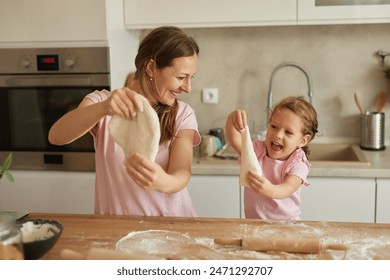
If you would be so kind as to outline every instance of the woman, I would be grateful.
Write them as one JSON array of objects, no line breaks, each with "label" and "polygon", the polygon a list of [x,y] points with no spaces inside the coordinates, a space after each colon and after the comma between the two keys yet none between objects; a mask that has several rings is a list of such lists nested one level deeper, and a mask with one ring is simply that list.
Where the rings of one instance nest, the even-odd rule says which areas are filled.
[{"label": "woman", "polygon": [[[134,74],[135,86],[131,88],[126,87],[109,92],[105,90],[94,92],[86,96],[77,109],[69,112],[55,123],[49,133],[49,140],[52,144],[63,145],[70,143],[88,132],[94,136],[96,167],[95,212],[99,214],[165,216],[197,216],[185,185],[190,179],[193,154],[193,147],[201,143],[196,117],[190,106],[176,99],[183,92],[189,93],[191,89],[191,80],[196,73],[199,50],[197,43],[177,27],[161,27],[152,31],[141,41],[135,61],[136,70]],[[114,114],[130,119],[135,120],[138,112],[143,111],[140,95],[144,96],[156,111],[159,117],[161,132],[160,147],[154,163],[137,153],[125,157],[121,147],[115,143],[108,133],[108,123]]]}]

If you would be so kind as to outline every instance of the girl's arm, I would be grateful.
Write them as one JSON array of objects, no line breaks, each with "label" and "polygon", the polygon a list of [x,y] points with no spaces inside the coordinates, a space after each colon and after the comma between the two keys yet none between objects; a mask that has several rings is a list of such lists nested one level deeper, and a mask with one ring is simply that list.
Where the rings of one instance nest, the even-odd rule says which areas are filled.
[{"label": "girl's arm", "polygon": [[138,154],[135,154],[127,157],[126,161],[127,171],[128,173],[138,185],[145,189],[154,190],[166,193],[174,193],[183,189],[187,184],[191,175],[191,169],[193,157],[193,141],[195,134],[194,130],[187,129],[185,130],[180,130],[171,144],[168,168],[167,173],[157,163],[149,161],[144,157]]},{"label": "girl's arm", "polygon": [[248,174],[248,178],[249,186],[257,193],[273,199],[281,199],[289,197],[293,193],[298,190],[302,183],[302,179],[297,176],[293,175],[288,176],[283,183],[275,185],[270,183],[265,177],[259,176],[251,170]]}]

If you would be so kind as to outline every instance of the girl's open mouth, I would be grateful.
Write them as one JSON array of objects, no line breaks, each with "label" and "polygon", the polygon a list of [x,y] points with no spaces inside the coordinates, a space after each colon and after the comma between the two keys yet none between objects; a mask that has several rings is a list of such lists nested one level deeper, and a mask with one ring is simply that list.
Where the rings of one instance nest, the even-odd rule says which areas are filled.
[{"label": "girl's open mouth", "polygon": [[271,146],[272,150],[277,151],[278,151],[282,150],[283,146],[276,142],[272,141],[271,142]]}]

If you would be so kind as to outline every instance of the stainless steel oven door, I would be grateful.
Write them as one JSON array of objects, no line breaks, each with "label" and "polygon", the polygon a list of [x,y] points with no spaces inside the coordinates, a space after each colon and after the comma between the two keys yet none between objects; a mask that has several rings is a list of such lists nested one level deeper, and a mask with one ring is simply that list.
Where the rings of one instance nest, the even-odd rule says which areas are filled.
[{"label": "stainless steel oven door", "polygon": [[94,149],[92,136],[87,134],[67,146],[52,146],[48,141],[48,132],[51,126],[63,115],[77,106],[87,94],[96,90],[109,89],[109,74],[46,74],[44,75],[0,75],[0,117],[1,123],[0,146],[0,162],[2,162],[9,152],[13,153],[12,169],[30,169],[88,171],[94,171]]}]

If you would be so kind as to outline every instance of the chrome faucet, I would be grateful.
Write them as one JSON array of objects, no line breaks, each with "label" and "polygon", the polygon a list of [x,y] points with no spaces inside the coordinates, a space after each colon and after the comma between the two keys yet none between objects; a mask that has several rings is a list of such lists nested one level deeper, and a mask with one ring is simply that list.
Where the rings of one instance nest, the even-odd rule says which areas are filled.
[{"label": "chrome faucet", "polygon": [[310,103],[312,104],[312,99],[313,95],[310,77],[309,76],[307,72],[299,65],[293,62],[286,62],[279,64],[273,71],[270,78],[268,95],[267,114],[267,123],[269,120],[272,109],[272,87],[274,75],[281,69],[287,67],[294,67],[302,71],[305,76],[307,80],[308,88],[308,94]]}]

